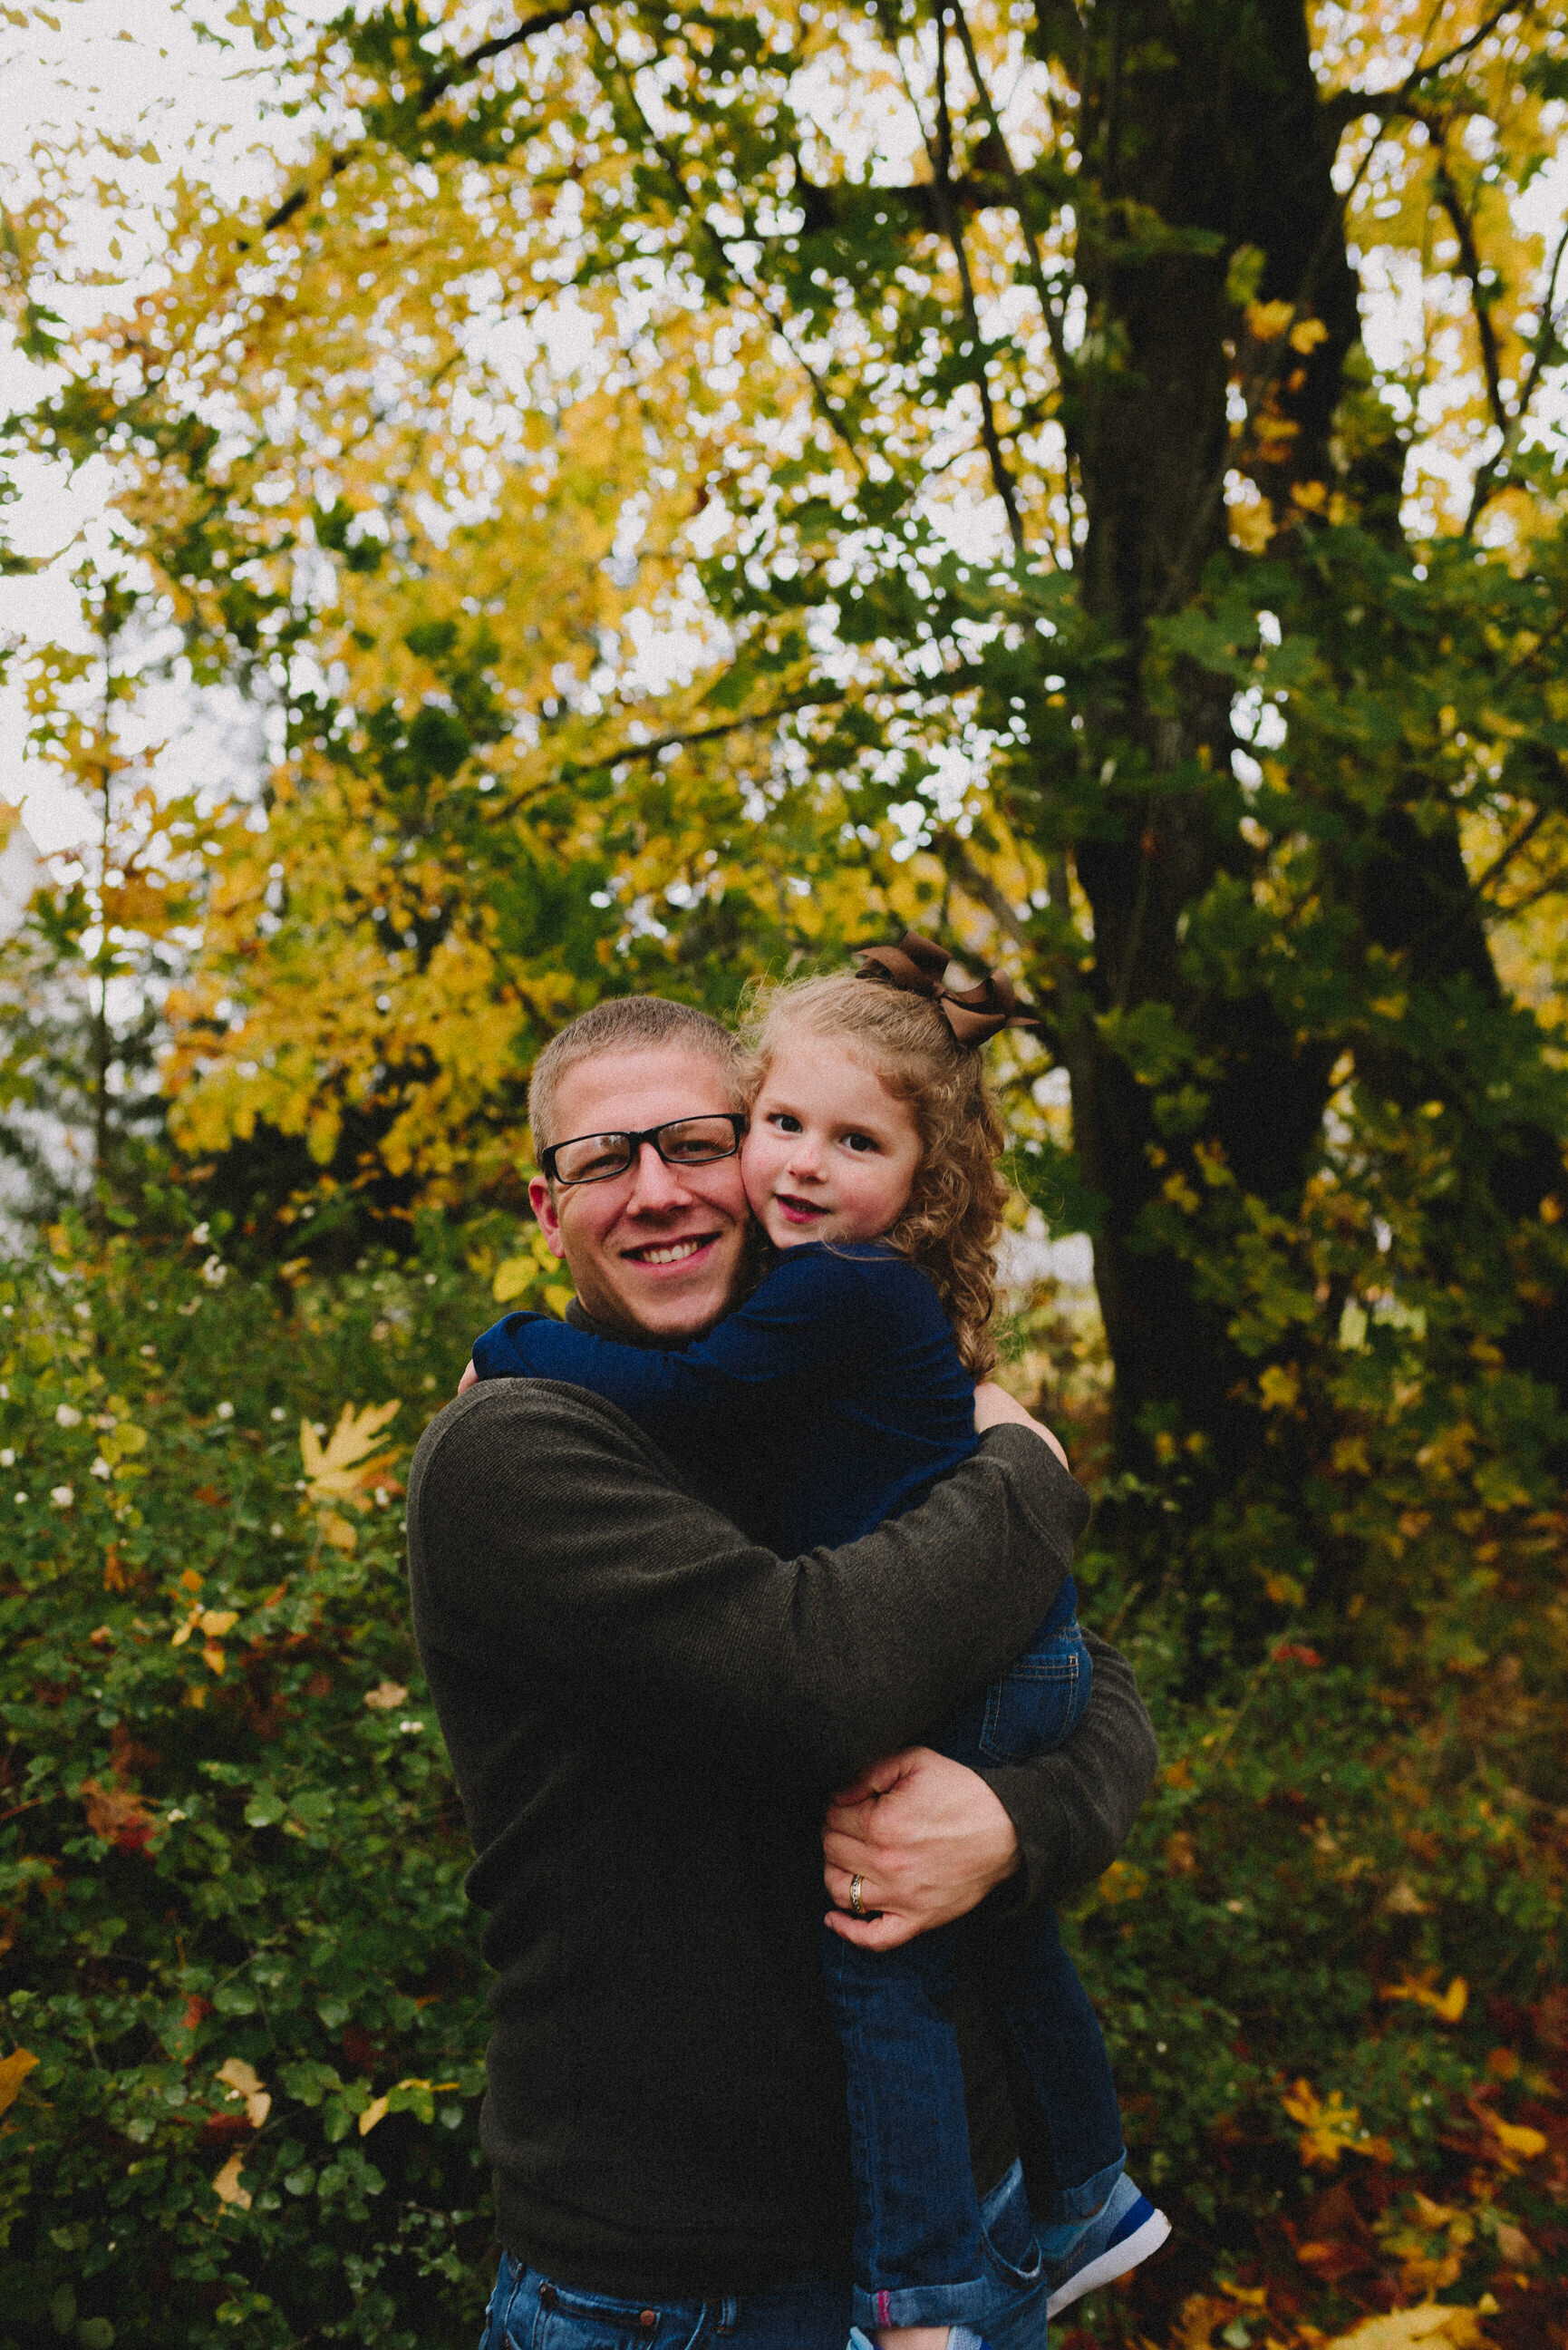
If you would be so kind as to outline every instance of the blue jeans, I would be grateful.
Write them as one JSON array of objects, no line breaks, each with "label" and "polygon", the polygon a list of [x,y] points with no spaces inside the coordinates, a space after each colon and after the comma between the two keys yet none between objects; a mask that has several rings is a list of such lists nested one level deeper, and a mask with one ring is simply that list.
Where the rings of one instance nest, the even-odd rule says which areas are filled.
[{"label": "blue jeans", "polygon": [[[510,2254],[504,2252],[478,2350],[845,2350],[851,2320],[851,2293],[847,2282],[807,2278],[745,2296],[657,2303],[611,2297],[555,2282]],[[982,2329],[992,2350],[1046,2350],[1048,2286],[1023,2189],[1022,2165],[1016,2163],[981,2206],[982,2257],[991,2295],[981,2313]]]},{"label": "blue jeans", "polygon": [[[860,2328],[960,2322],[978,2329],[995,2299],[971,2168],[963,2083],[956,2041],[948,2019],[960,1944],[971,1958],[983,2006],[1006,2059],[1032,2209],[1053,2231],[1087,2220],[1106,2199],[1126,2160],[1114,2086],[1099,2026],[1061,1942],[1054,1912],[1033,1911],[1008,1919],[962,1919],[887,1953],[862,1950],[822,1928],[824,1977],[846,2056],[856,2198],[854,2320]],[[1072,1734],[1088,1700],[1091,1662],[1076,1621],[1042,1631],[1005,1674],[945,1724],[929,1742],[951,1759],[978,1769],[1049,1752]]]}]

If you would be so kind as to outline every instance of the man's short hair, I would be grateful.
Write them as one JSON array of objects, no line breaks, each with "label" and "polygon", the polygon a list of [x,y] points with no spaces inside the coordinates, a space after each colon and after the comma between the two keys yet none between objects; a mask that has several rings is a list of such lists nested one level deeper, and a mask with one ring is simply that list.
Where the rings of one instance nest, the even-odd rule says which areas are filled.
[{"label": "man's short hair", "polygon": [[[579,1063],[602,1055],[674,1046],[705,1055],[715,1064],[729,1100],[738,1105],[742,1097],[737,1041],[716,1018],[694,1006],[653,996],[607,998],[583,1014],[551,1039],[535,1064],[529,1083],[528,1111],[535,1155],[564,1139],[556,1130],[556,1096],[563,1075]],[[713,1107],[705,1103],[693,1103],[693,1111]]]}]

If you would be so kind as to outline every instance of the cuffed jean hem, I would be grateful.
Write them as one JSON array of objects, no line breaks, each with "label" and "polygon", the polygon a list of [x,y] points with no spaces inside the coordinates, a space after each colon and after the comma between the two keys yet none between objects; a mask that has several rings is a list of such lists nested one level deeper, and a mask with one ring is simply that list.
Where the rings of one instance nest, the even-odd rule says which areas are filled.
[{"label": "cuffed jean hem", "polygon": [[877,2327],[969,2323],[981,2320],[994,2299],[995,2282],[979,2275],[971,2280],[944,2284],[927,2284],[873,2290],[856,2284],[852,2296],[853,2323],[867,2334]]},{"label": "cuffed jean hem", "polygon": [[1125,2169],[1127,2158],[1125,2147],[1119,2157],[1080,2184],[1067,2189],[1054,2190],[1032,2206],[1037,2221],[1042,2228],[1074,2227],[1087,2221],[1100,2210]]}]

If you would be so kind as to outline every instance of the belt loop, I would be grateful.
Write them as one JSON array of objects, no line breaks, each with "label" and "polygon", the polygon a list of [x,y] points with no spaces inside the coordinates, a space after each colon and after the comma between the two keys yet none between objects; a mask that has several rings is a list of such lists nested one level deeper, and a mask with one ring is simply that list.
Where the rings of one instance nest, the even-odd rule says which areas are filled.
[{"label": "belt loop", "polygon": [[729,2335],[734,2332],[739,2320],[739,2302],[735,2297],[726,2296],[722,2300],[715,2332],[720,2336]]}]

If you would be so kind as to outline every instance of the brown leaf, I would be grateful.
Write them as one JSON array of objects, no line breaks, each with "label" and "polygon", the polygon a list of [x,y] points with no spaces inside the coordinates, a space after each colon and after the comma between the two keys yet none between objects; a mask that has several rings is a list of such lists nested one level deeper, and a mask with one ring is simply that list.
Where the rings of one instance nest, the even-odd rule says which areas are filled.
[{"label": "brown leaf", "polygon": [[146,1852],[162,1825],[159,1816],[140,1795],[121,1788],[106,1788],[91,1778],[83,1782],[78,1791],[83,1801],[88,1827],[102,1842],[117,1850],[134,1854]]},{"label": "brown leaf", "polygon": [[9,2055],[0,2060],[0,2115],[4,2115],[15,2101],[27,2075],[36,2065],[39,2060],[26,2049],[19,2047]]},{"label": "brown leaf", "polygon": [[1167,1871],[1172,1875],[1190,1875],[1198,1873],[1199,1862],[1192,1836],[1187,1831],[1178,1830],[1168,1837],[1164,1846],[1163,1856]]}]

